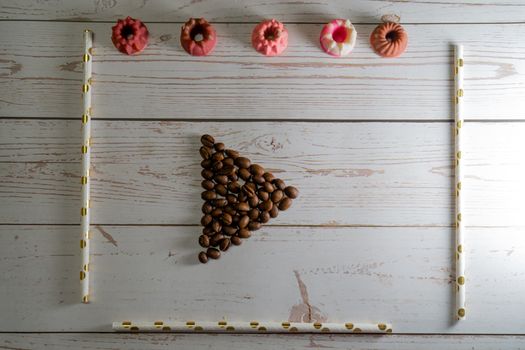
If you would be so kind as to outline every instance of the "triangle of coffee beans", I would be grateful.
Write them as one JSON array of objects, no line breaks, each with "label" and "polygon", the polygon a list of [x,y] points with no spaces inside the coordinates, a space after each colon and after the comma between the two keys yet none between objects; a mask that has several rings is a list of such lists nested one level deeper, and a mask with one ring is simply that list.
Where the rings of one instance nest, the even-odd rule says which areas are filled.
[{"label": "triangle of coffee beans", "polygon": [[208,250],[198,253],[198,258],[201,263],[207,263],[209,259],[217,259],[232,246],[238,246],[263,224],[278,216],[280,210],[287,210],[298,195],[298,190],[294,187],[285,185],[284,181],[275,177],[272,173],[266,172],[262,166],[251,163],[250,159],[240,156],[239,152],[230,149],[226,149],[224,143],[216,143],[213,137],[209,135],[202,135],[201,140],[202,146],[199,151],[202,158],[201,165],[203,169],[201,174],[204,179],[201,184],[204,189],[201,196],[204,201],[202,208],[203,215],[201,222],[203,229],[199,239],[200,246]]}]

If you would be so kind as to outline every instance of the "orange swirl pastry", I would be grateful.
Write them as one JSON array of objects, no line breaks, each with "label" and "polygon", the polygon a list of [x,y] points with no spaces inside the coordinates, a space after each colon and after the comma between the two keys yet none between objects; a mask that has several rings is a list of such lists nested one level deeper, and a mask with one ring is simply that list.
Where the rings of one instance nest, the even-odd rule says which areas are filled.
[{"label": "orange swirl pastry", "polygon": [[386,22],[376,27],[370,37],[370,45],[377,54],[383,57],[391,58],[400,56],[406,49],[408,42],[408,34],[400,24],[391,22]]}]

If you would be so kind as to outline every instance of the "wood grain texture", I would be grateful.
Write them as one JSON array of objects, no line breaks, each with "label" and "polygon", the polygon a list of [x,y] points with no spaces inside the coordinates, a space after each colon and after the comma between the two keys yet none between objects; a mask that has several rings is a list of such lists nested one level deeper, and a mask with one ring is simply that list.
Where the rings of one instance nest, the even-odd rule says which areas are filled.
[{"label": "wood grain texture", "polygon": [[[282,225],[404,225],[452,226],[453,222],[453,204],[452,139],[450,123],[314,123],[222,122],[94,121],[93,126],[92,183],[92,222],[103,224],[198,224],[201,215],[200,158],[198,151],[200,134],[208,133],[271,170],[288,183],[299,188],[302,193],[290,209],[270,223]],[[75,224],[79,222],[78,209],[80,190],[79,121],[41,120],[1,120],[0,127],[0,222],[7,223]],[[465,123],[465,218],[467,226],[525,226],[521,203],[525,193],[525,161],[523,157],[525,124]]]},{"label": "wood grain texture", "polygon": [[142,119],[286,119],[389,120],[394,119],[451,120],[453,116],[451,100],[453,92],[451,43],[460,42],[465,45],[465,118],[470,119],[523,119],[525,107],[525,56],[522,39],[525,35],[525,24],[475,25],[406,25],[411,40],[407,51],[400,59],[383,59],[374,54],[368,44],[368,37],[374,25],[357,25],[359,43],[350,57],[338,59],[327,56],[319,47],[318,38],[321,26],[312,24],[289,24],[290,44],[283,56],[266,58],[254,51],[249,43],[252,24],[218,24],[219,41],[213,55],[206,57],[190,57],[179,45],[180,24],[153,24],[149,26],[152,36],[148,50],[137,56],[129,57],[116,52],[110,40],[111,23],[0,22],[0,30],[11,34],[0,38],[0,88],[2,92],[0,103],[0,117],[72,118],[80,115],[81,55],[81,31],[88,26],[95,31],[94,80],[93,101],[95,118]]},{"label": "wood grain texture", "polygon": [[451,348],[459,350],[517,350],[525,348],[525,336],[491,336],[482,335],[470,336],[448,335],[393,335],[383,336],[361,335],[344,336],[340,335],[312,335],[308,336],[294,335],[210,335],[138,334],[107,334],[95,333],[85,334],[79,333],[57,334],[28,333],[24,334],[0,334],[0,345],[7,349],[18,349],[35,350],[52,348],[57,350],[77,348],[87,348],[95,350],[105,350],[109,349],[120,350],[158,350],[175,348],[179,350],[190,349],[194,350],[205,349],[227,350],[233,348],[249,348],[254,350],[271,349],[289,350],[294,349],[317,349],[328,348],[332,349],[375,350],[446,350]]},{"label": "wood grain texture", "polygon": [[405,23],[444,23],[521,22],[525,20],[525,10],[523,2],[518,0],[497,1],[493,0],[470,0],[450,1],[410,0],[406,1],[384,0],[369,1],[363,0],[346,1],[342,0],[304,0],[296,2],[286,2],[275,0],[261,2],[254,0],[242,1],[220,0],[195,1],[185,0],[181,1],[159,0],[150,1],[134,0],[105,0],[73,1],[60,0],[50,1],[26,0],[18,0],[0,6],[0,18],[5,19],[108,21],[114,21],[118,18],[130,15],[138,17],[145,21],[177,22],[184,21],[191,17],[203,16],[212,21],[233,22],[258,22],[266,18],[275,17],[284,22],[307,22],[324,23],[333,18],[346,17],[357,23],[377,23],[383,14],[398,14]]},{"label": "wood grain texture", "polygon": [[198,231],[194,227],[118,226],[98,226],[92,230],[92,267],[93,303],[88,305],[78,303],[80,293],[77,268],[79,257],[77,226],[0,226],[0,293],[6,302],[0,303],[0,331],[110,331],[112,320],[228,320],[251,321],[255,318],[275,321],[316,319],[337,322],[352,320],[375,322],[383,319],[394,324],[394,332],[411,333],[487,333],[522,334],[524,327],[522,312],[525,306],[525,242],[521,229],[467,229],[469,299],[468,303],[469,322],[453,323],[453,234],[450,228],[315,228],[265,227],[240,247],[234,247],[219,260],[203,266],[196,261]]}]

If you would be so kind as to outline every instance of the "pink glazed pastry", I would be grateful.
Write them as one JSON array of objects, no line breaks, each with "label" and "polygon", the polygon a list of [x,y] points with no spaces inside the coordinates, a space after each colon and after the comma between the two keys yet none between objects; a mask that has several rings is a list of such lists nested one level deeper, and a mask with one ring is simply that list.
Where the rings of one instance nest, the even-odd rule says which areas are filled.
[{"label": "pink glazed pastry", "polygon": [[205,56],[211,53],[215,46],[217,41],[216,32],[212,25],[202,18],[198,19],[190,18],[182,27],[180,41],[182,46],[187,53],[194,56]]},{"label": "pink glazed pastry", "polygon": [[348,55],[353,49],[355,45],[357,33],[354,27],[348,19],[335,19],[326,24],[321,31],[320,39],[320,43],[323,50],[330,55],[339,57]]},{"label": "pink glazed pastry", "polygon": [[288,43],[288,32],[282,23],[274,19],[266,20],[258,24],[254,29],[252,33],[252,45],[257,52],[267,56],[273,56],[281,54],[287,47]]},{"label": "pink glazed pastry", "polygon": [[132,18],[128,16],[127,18],[118,20],[116,25],[112,27],[112,36],[111,38],[114,45],[120,52],[129,55],[135,54],[141,52],[148,44],[149,33],[147,28],[142,21]]}]

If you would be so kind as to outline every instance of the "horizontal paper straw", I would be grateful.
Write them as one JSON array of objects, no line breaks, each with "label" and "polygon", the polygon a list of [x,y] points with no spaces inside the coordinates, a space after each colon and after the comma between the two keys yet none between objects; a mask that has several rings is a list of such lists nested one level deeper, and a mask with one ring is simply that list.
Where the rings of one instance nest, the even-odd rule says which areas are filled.
[{"label": "horizontal paper straw", "polygon": [[157,321],[153,322],[138,322],[124,321],[122,322],[115,322],[111,325],[113,330],[119,332],[164,332],[187,333],[196,333],[200,332],[209,333],[385,333],[383,334],[392,333],[392,325],[388,323],[353,323],[349,322],[343,323],[300,323],[284,321],[285,322],[261,322],[257,321],[247,322],[231,322],[227,321],[209,322],[190,321],[182,322],[178,321],[170,322]]}]

